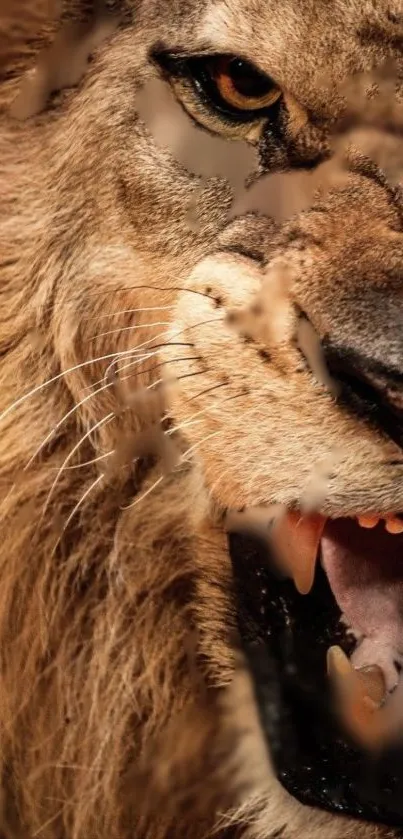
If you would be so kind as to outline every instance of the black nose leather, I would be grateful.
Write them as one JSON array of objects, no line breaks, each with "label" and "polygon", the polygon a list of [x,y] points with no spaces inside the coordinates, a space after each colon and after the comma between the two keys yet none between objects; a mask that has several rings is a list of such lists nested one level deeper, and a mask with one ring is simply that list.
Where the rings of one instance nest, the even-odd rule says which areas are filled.
[{"label": "black nose leather", "polygon": [[323,343],[323,349],[327,365],[330,373],[341,386],[341,401],[364,418],[377,424],[390,437],[403,448],[403,376],[394,365],[388,365],[372,359],[350,348],[334,345],[326,339]]}]

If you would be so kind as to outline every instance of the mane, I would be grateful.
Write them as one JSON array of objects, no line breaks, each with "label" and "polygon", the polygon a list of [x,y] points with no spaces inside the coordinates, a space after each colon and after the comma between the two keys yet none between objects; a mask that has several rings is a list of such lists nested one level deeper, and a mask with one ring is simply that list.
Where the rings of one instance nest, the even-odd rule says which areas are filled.
[{"label": "mane", "polygon": [[[158,475],[153,468],[115,470],[101,483],[96,458],[115,446],[118,435],[137,427],[135,417],[121,418],[88,435],[92,407],[76,408],[77,393],[92,382],[83,370],[64,375],[62,371],[80,364],[88,351],[81,341],[79,326],[72,327],[73,337],[62,341],[63,326],[52,321],[62,233],[55,232],[51,206],[55,185],[47,181],[46,148],[52,137],[53,111],[27,122],[5,121],[0,134],[1,253],[0,340],[0,488],[1,528],[0,583],[0,712],[2,807],[0,827],[5,835],[24,836],[24,822],[30,835],[71,839],[136,836],[168,839],[174,829],[193,839],[195,822],[200,836],[212,829],[223,804],[222,785],[215,780],[214,755],[223,757],[216,696],[207,689],[194,654],[200,643],[196,632],[205,599],[217,598],[217,628],[226,608],[222,592],[202,580],[197,561],[198,550],[213,550],[195,538],[194,510],[200,508],[201,479],[188,465],[151,492],[145,504],[131,505],[136,494],[151,489]],[[1,108],[10,108],[20,80],[57,31],[57,16],[44,0],[22,0],[15,9],[15,0],[2,5],[0,24],[2,90]],[[76,442],[85,436],[74,468],[63,468]],[[213,761],[209,781],[205,774],[206,760]],[[102,302],[92,303],[91,312],[102,309]]]}]

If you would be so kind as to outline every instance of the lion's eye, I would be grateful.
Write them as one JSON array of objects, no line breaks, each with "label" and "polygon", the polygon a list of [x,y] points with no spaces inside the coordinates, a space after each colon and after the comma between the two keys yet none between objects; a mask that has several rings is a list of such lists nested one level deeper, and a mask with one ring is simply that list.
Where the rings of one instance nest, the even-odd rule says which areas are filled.
[{"label": "lion's eye", "polygon": [[186,94],[186,85],[190,86],[202,104],[228,120],[245,123],[255,120],[265,114],[281,98],[281,91],[276,83],[268,76],[260,71],[251,63],[239,57],[231,55],[218,55],[185,57],[165,52],[157,56],[158,62],[182,94],[183,101],[188,104],[189,98]]},{"label": "lion's eye", "polygon": [[231,110],[243,113],[261,111],[270,107],[279,99],[281,92],[271,78],[260,72],[251,64],[237,57],[225,56],[217,56],[199,64],[200,76],[195,75],[196,82],[204,83],[205,93],[211,96],[212,101]]}]

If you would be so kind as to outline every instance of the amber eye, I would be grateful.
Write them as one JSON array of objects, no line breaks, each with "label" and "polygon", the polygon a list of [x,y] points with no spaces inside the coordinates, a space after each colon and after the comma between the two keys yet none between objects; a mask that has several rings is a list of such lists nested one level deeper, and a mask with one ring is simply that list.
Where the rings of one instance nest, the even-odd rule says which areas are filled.
[{"label": "amber eye", "polygon": [[242,111],[259,111],[270,107],[279,99],[281,92],[271,78],[260,72],[251,64],[239,58],[228,56],[221,56],[210,60],[206,68],[210,71],[211,77],[215,84],[220,97],[228,107]]},{"label": "amber eye", "polygon": [[176,88],[177,94],[191,112],[192,108],[186,88],[190,83],[202,104],[226,119],[237,123],[247,123],[267,114],[268,110],[281,98],[281,91],[273,79],[261,72],[251,63],[237,56],[220,54],[204,56],[197,55],[188,57],[164,51],[154,52],[154,58]]}]

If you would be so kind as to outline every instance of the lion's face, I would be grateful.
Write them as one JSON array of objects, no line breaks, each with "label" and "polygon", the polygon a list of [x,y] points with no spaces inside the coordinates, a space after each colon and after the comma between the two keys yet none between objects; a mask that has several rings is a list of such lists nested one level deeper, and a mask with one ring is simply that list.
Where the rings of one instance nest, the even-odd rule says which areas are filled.
[{"label": "lion's face", "polygon": [[[21,286],[28,276],[26,313],[8,281],[3,352],[23,347],[13,364],[32,389],[36,410],[31,437],[22,435],[1,454],[5,483],[12,483],[16,469],[24,469],[15,503],[12,487],[3,504],[11,523],[6,534],[13,551],[25,551],[13,537],[25,504],[32,518],[32,486],[45,510],[34,533],[40,577],[56,534],[70,562],[105,563],[109,572],[104,620],[98,611],[93,623],[112,661],[130,652],[113,645],[129,637],[117,589],[131,579],[133,543],[140,559],[126,605],[138,604],[135,643],[152,651],[159,612],[159,572],[143,572],[154,553],[164,555],[163,498],[174,509],[175,475],[169,477],[166,498],[161,475],[144,490],[156,519],[157,537],[141,514],[126,468],[114,467],[112,498],[106,464],[122,431],[132,435],[142,421],[134,391],[173,379],[167,418],[180,434],[181,462],[191,463],[202,479],[189,519],[197,531],[218,508],[221,548],[229,530],[239,628],[255,680],[260,710],[278,775],[292,795],[306,803],[380,823],[402,826],[401,773],[390,766],[390,745],[400,727],[400,713],[382,700],[398,685],[403,649],[400,560],[403,549],[403,398],[403,246],[401,193],[362,152],[353,151],[342,177],[289,221],[283,206],[298,206],[299,181],[267,181],[265,203],[272,215],[245,211],[245,194],[234,205],[231,185],[240,190],[246,173],[262,178],[270,172],[315,172],[329,156],[333,134],[344,107],[339,85],[352,73],[362,73],[402,54],[402,18],[399,0],[307,0],[139,1],[131,22],[102,49],[81,89],[47,125],[33,128],[33,138],[42,142],[34,187],[23,184],[31,201],[31,243],[19,253]],[[148,683],[141,664],[127,682],[142,683],[136,704],[153,707],[135,724],[139,744],[154,730],[162,677],[157,662]],[[370,137],[394,144],[401,134],[402,115],[375,111],[372,123],[365,108],[360,115]],[[388,746],[376,769],[383,777],[382,795],[361,783],[369,747]],[[315,835],[388,835],[319,815]],[[211,561],[205,546],[197,566],[219,586],[228,580],[228,551]],[[174,121],[158,123],[147,105],[147,90],[170,97]],[[311,816],[289,799],[291,835],[311,836]],[[15,394],[5,374],[1,419],[11,440]],[[209,656],[215,656],[213,639],[228,636],[198,607]],[[355,677],[338,645],[351,652],[354,646],[341,628],[340,615],[358,640],[352,661],[366,676]],[[131,693],[117,726],[124,751],[133,714]],[[169,593],[178,650],[185,631],[175,597]],[[56,593],[52,621],[70,584],[65,564]],[[265,831],[277,805],[274,836],[282,836],[284,801],[271,806]],[[340,724],[327,693],[326,657],[338,700]],[[39,326],[41,342],[33,365],[26,334]],[[177,512],[171,543],[189,547]],[[31,401],[20,399],[15,427],[24,426]],[[65,737],[65,760],[75,763],[74,738]],[[101,699],[108,694],[98,662],[94,667]],[[44,656],[41,645],[30,658],[34,675]],[[345,764],[354,766],[338,787],[333,781]],[[144,450],[136,446],[123,456],[141,460]],[[176,681],[169,674],[166,696],[176,695]],[[74,457],[86,471],[84,493]],[[65,517],[61,534],[51,509]],[[99,720],[109,720],[114,706],[104,702],[104,716]],[[305,724],[312,730],[312,744],[300,734]],[[98,754],[96,734],[86,757]],[[50,369],[52,389],[41,390]],[[74,686],[86,680],[76,667]],[[34,741],[44,734],[31,722]],[[35,452],[43,455],[36,478]],[[258,542],[241,541],[251,532]],[[141,465],[134,479],[145,480]]]},{"label": "lion's face", "polygon": [[[361,748],[390,738],[398,726],[392,706],[377,717],[374,709],[398,683],[403,635],[400,613],[403,489],[401,368],[403,355],[401,197],[374,166],[357,156],[352,162],[350,176],[322,196],[301,217],[282,225],[252,214],[227,225],[217,238],[213,252],[195,266],[178,295],[168,336],[173,346],[163,351],[168,373],[179,379],[173,412],[201,466],[209,495],[226,511],[228,529],[259,534],[269,543],[304,596],[312,589],[318,555],[344,621],[360,641],[351,659],[355,667],[372,672],[368,682],[353,675],[337,647],[341,636],[329,611],[316,626],[323,649],[311,671],[323,683],[328,642],[328,670],[342,696],[343,725]],[[325,139],[330,119],[339,116],[339,99],[322,93],[325,76],[334,87],[348,70],[367,70],[391,41],[392,10],[386,6],[369,21],[367,6],[335,3],[331,13],[343,20],[339,38],[327,25],[328,4],[298,13],[293,3],[287,9],[289,26],[284,27],[285,11],[263,4],[240,10],[236,3],[205,9],[191,41],[189,64],[176,57],[182,39],[162,40],[155,57],[184,107],[208,129],[258,144],[260,170],[318,165],[327,151]],[[277,760],[287,787],[308,803],[319,803],[371,818],[400,823],[395,797],[399,782],[394,779],[392,800],[369,803],[367,789],[349,795],[332,790],[331,777],[340,771],[340,758],[322,730],[322,754],[329,752],[329,770],[323,770],[322,785],[326,792],[313,792],[308,779],[290,779],[286,753],[292,754],[293,735],[280,737]],[[258,626],[261,637],[274,620],[257,584],[249,582],[253,560],[239,564],[239,547],[235,551],[235,574],[239,584],[238,599]],[[208,55],[219,53],[241,56],[265,76],[254,79],[224,63],[217,72],[215,59],[194,59],[202,49]],[[305,619],[298,625],[293,597],[287,602],[293,624],[290,636],[301,634],[307,644],[316,643],[306,625],[318,592],[314,588],[305,605]],[[273,95],[272,102],[246,118],[240,111],[239,89],[252,95],[260,84],[261,97]],[[274,739],[259,665],[255,672],[266,727]],[[301,681],[307,676],[295,660],[295,649],[276,671],[287,681],[287,667],[294,667]],[[300,746],[296,762],[306,759],[310,773],[321,751]],[[221,101],[226,96],[235,101],[239,124],[231,122],[232,105]],[[271,604],[277,588],[268,574],[267,585]],[[264,561],[255,558],[255,573],[265,576]],[[314,724],[308,710],[301,726]],[[378,771],[391,772],[391,758]],[[354,693],[354,700],[345,696],[346,684]],[[241,630],[248,635],[248,623],[241,619]],[[321,728],[333,725],[326,717]]]}]

